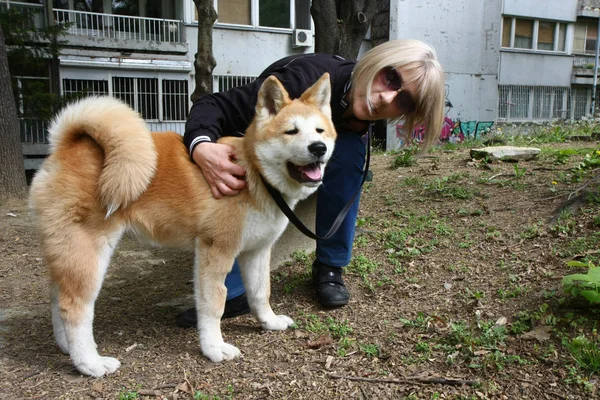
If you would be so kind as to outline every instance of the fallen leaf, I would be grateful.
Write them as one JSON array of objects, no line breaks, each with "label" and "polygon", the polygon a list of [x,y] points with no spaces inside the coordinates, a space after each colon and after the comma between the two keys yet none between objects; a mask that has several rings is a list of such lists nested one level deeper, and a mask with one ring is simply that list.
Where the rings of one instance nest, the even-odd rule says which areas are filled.
[{"label": "fallen leaf", "polygon": [[178,386],[174,389],[177,391],[179,391],[187,393],[191,395],[193,395],[193,391],[188,382],[187,381],[177,385]]},{"label": "fallen leaf", "polygon": [[92,390],[97,391],[95,392],[102,393],[103,391],[103,386],[102,382],[96,382],[92,384]]},{"label": "fallen leaf", "polygon": [[506,325],[508,321],[506,317],[501,317],[495,322],[495,326],[502,326]]},{"label": "fallen leaf", "polygon": [[334,359],[333,356],[329,355],[326,360],[325,367],[326,370],[329,370]]},{"label": "fallen leaf", "polygon": [[521,338],[525,340],[536,340],[540,342],[544,342],[545,341],[550,340],[550,333],[553,327],[549,326],[538,326],[537,328],[529,332],[522,334]]},{"label": "fallen leaf", "polygon": [[323,346],[333,343],[333,339],[331,337],[327,336],[320,336],[320,337],[313,341],[308,341],[307,343],[307,347],[313,349],[317,349]]}]

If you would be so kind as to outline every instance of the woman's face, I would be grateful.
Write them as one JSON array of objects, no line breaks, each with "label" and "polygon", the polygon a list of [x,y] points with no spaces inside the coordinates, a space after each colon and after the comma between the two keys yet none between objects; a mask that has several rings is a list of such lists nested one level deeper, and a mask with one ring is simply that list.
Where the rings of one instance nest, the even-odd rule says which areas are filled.
[{"label": "woman's face", "polygon": [[351,101],[353,116],[360,120],[371,121],[392,118],[397,118],[403,115],[407,115],[414,111],[415,104],[411,94],[413,88],[408,84],[403,81],[401,73],[397,70],[390,68],[384,68],[377,74],[373,83],[370,97],[374,110],[370,112],[367,102],[366,89],[366,85],[361,85],[361,87],[356,87],[352,94],[352,103]]}]

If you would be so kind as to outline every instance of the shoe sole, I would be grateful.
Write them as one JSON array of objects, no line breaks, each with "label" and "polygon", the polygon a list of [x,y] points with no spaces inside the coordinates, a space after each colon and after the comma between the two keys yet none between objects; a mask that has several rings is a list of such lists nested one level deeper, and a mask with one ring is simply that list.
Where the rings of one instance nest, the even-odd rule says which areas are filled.
[{"label": "shoe sole", "polygon": [[347,305],[349,301],[347,300],[341,300],[339,301],[323,302],[319,302],[322,306],[327,307],[337,307]]}]

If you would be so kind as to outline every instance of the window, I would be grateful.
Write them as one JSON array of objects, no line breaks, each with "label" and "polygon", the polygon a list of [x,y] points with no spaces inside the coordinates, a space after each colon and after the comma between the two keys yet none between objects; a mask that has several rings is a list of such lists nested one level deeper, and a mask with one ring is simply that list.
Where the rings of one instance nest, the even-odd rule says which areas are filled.
[{"label": "window", "polygon": [[575,25],[575,35],[573,45],[573,52],[584,54],[595,54],[597,38],[598,24],[597,20],[578,20]]},{"label": "window", "polygon": [[140,78],[113,76],[112,81],[112,86],[109,93],[109,80],[85,80],[63,79],[63,94],[66,96],[81,97],[89,95],[110,95],[121,100],[140,113],[145,120],[156,121],[185,121],[187,117],[189,92],[187,80],[161,79],[161,86],[158,78]]},{"label": "window", "polygon": [[259,0],[259,25],[267,27],[290,28],[290,0]]},{"label": "window", "polygon": [[181,80],[171,80],[163,79],[162,84],[163,89],[162,94],[163,120],[168,121],[185,121],[187,118],[187,110],[188,88],[187,81]]},{"label": "window", "polygon": [[251,25],[251,0],[218,0],[218,22],[244,25]]},{"label": "window", "polygon": [[[218,22],[221,23],[273,28],[281,28],[288,29],[292,28],[292,0],[216,0],[215,5],[218,15]],[[299,13],[308,13],[309,7],[298,7]],[[196,21],[197,19],[197,12],[195,9]]]},{"label": "window", "polygon": [[503,20],[502,37],[502,47],[512,47],[511,44],[512,21],[512,18],[506,18],[506,16]]},{"label": "window", "polygon": [[566,118],[568,109],[567,105],[569,89],[562,87],[500,85],[499,88],[498,118],[505,120],[521,121],[532,120],[549,120],[557,118]]},{"label": "window", "polygon": [[551,22],[545,21],[540,21],[539,24],[538,35],[538,39],[537,46],[538,50],[542,50],[553,51],[554,47],[555,30],[556,24]]},{"label": "window", "polygon": [[81,96],[102,95],[108,95],[108,81],[104,80],[85,80],[67,79],[63,79],[63,95],[77,97]]},{"label": "window", "polygon": [[507,48],[522,49],[535,51],[566,52],[566,40],[567,24],[562,22],[538,20],[504,16],[502,24],[502,47]]},{"label": "window", "polygon": [[524,49],[533,49],[533,30],[534,20],[516,19],[515,30],[514,47]]}]

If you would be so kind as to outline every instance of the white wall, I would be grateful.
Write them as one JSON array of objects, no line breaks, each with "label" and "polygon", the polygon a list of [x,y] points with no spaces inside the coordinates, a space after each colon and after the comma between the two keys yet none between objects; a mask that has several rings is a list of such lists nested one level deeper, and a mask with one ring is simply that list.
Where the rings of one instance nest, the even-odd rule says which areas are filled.
[{"label": "white wall", "polygon": [[473,120],[484,121],[495,120],[497,113],[497,81],[499,58],[501,0],[443,0],[439,1],[427,0],[391,0],[390,39],[405,38],[413,38],[423,40],[435,48],[446,74],[447,94],[454,107],[450,110],[448,115],[453,118],[459,118],[464,121]]},{"label": "white wall", "polygon": [[551,86],[569,87],[571,84],[571,74],[573,62],[572,56],[564,55],[550,55],[503,51],[501,54],[501,64],[499,78],[499,82],[503,85]]},{"label": "white wall", "polygon": [[504,5],[502,13],[506,15],[530,17],[540,19],[544,19],[575,22],[577,17],[577,0],[536,0],[532,1],[518,0],[504,0]]}]

